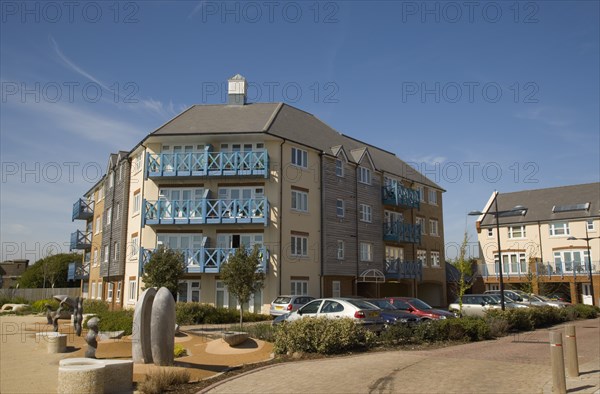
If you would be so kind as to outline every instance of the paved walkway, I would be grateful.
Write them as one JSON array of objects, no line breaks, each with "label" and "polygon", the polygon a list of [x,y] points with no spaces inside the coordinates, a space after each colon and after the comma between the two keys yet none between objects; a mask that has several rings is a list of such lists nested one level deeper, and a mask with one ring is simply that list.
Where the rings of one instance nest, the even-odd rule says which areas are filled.
[{"label": "paved walkway", "polygon": [[[221,393],[401,393],[552,393],[552,380],[550,358],[549,329],[541,329],[533,332],[517,334],[492,341],[487,341],[425,351],[395,351],[371,353],[361,355],[310,361],[290,362],[267,367],[217,383],[201,392]],[[579,378],[567,378],[567,392],[588,393],[600,393],[600,319],[576,321],[579,363],[581,374]],[[556,326],[550,330],[562,330],[564,326]]]}]

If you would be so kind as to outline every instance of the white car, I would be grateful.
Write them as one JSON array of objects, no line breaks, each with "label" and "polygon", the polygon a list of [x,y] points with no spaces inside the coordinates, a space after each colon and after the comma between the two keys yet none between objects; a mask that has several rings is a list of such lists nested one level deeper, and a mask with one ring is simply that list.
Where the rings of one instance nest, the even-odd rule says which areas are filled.
[{"label": "white car", "polygon": [[384,327],[384,322],[381,316],[381,309],[374,305],[366,301],[360,299],[344,298],[327,298],[323,299],[317,299],[312,301],[301,307],[296,311],[288,314],[284,319],[288,322],[304,318],[311,317],[340,318],[351,318],[358,324],[369,330],[376,332],[381,332]]},{"label": "white car", "polygon": [[[491,294],[467,294],[462,296],[462,316],[468,316],[483,317],[487,311],[495,309],[501,309],[501,301],[499,295]],[[507,296],[505,299],[505,309],[523,308],[527,308],[527,306],[523,304],[518,304],[511,301]],[[449,305],[449,310],[458,315],[459,309],[459,304],[457,299],[455,302]]]}]

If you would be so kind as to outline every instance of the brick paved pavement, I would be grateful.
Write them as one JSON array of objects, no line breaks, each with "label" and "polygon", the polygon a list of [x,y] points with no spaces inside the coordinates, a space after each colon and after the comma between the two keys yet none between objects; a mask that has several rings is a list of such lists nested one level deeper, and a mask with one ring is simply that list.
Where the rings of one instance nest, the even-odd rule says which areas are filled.
[{"label": "brick paved pavement", "polygon": [[[217,383],[202,392],[215,393],[416,393],[552,393],[549,335],[549,330],[562,330],[564,326],[557,326],[550,329],[541,329],[533,332],[514,335],[495,340],[468,344],[433,350],[419,351],[389,351],[320,360],[292,362],[267,367]],[[566,379],[568,392],[600,394],[600,319],[576,321],[579,359],[581,377]]]}]

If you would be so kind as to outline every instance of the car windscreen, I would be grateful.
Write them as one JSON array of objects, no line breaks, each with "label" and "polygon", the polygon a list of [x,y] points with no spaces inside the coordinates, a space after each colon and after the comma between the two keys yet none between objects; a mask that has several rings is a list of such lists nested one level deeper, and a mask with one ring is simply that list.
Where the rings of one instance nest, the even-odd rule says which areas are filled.
[{"label": "car windscreen", "polygon": [[382,309],[389,310],[396,310],[397,308],[393,305],[388,302],[389,301],[379,299],[373,300],[374,299],[369,299],[368,302]]},{"label": "car windscreen", "polygon": [[374,309],[377,307],[375,306],[369,302],[368,302],[361,300],[357,300],[351,299],[353,300],[348,300],[346,301],[360,309]]},{"label": "car windscreen", "polygon": [[290,303],[291,299],[291,297],[278,297],[272,302],[274,303],[281,304],[285,304]]},{"label": "car windscreen", "polygon": [[416,309],[422,310],[433,309],[432,307],[423,301],[422,301],[419,299],[411,299],[410,302]]}]

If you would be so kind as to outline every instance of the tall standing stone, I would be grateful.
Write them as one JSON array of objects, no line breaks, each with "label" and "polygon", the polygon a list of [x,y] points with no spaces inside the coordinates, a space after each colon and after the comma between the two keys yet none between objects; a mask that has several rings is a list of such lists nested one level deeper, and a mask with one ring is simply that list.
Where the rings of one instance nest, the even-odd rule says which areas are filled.
[{"label": "tall standing stone", "polygon": [[147,288],[140,296],[136,304],[133,321],[132,334],[132,358],[134,363],[142,363],[146,364],[153,363],[151,341],[151,318],[154,300],[157,293],[156,288]]},{"label": "tall standing stone", "polygon": [[166,287],[161,287],[156,294],[152,305],[151,324],[151,340],[152,358],[155,365],[165,366],[172,365],[174,360],[174,347],[175,325],[176,316],[175,313],[175,301],[170,291]]}]

